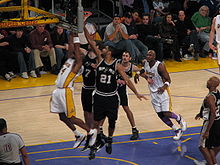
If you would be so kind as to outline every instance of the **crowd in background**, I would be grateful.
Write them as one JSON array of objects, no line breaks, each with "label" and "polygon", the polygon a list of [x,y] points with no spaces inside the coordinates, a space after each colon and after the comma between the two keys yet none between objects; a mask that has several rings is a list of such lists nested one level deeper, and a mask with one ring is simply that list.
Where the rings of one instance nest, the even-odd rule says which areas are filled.
[{"label": "crowd in background", "polygon": [[[104,26],[100,29],[94,23],[87,23],[87,28],[91,36],[96,40],[100,40],[105,45],[113,47],[118,53],[117,57],[120,58],[123,51],[130,51],[133,63],[138,64],[144,59],[148,50],[151,49],[155,50],[157,55],[156,59],[162,61],[165,59],[173,59],[178,62],[191,59],[198,60],[207,56],[212,52],[208,46],[210,29],[213,17],[219,13],[219,0],[128,0],[121,0],[120,4],[122,11],[113,15],[113,21],[108,25]],[[43,25],[38,25],[34,27],[12,28],[0,29],[0,75],[7,80],[10,80],[18,75],[25,79],[29,78],[29,76],[36,78],[41,76],[42,71],[49,71],[53,74],[58,74],[62,65],[67,58],[68,44],[68,31],[59,26]],[[55,12],[62,12],[66,10],[66,1],[55,0]],[[7,19],[20,17],[19,12],[7,12],[1,13],[1,19]],[[51,11],[49,7],[37,0],[29,1],[29,4]],[[1,6],[9,6],[20,5],[20,0],[10,1]],[[77,0],[69,0],[73,10],[72,11],[76,12]],[[37,14],[29,12],[29,16],[33,16]],[[86,41],[82,47],[87,49]]]}]

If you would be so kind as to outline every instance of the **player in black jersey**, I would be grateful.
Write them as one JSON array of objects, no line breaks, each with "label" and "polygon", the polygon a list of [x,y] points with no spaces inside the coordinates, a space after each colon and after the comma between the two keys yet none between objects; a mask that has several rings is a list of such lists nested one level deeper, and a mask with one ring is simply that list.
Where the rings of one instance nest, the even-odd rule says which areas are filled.
[{"label": "player in black jersey", "polygon": [[81,93],[81,100],[84,112],[84,116],[86,124],[91,128],[93,127],[93,121],[92,104],[92,92],[94,91],[95,87],[95,72],[97,60],[96,62],[96,56],[93,51],[89,50],[86,56],[84,57],[83,62],[83,71],[82,75],[83,79],[83,85]]},{"label": "player in black jersey", "polygon": [[[141,101],[142,98],[147,99],[142,95],[140,95],[137,91],[135,87],[124,71],[124,69],[122,65],[118,63],[116,59],[113,58],[113,51],[111,48],[107,47],[103,48],[101,52],[91,41],[87,34],[88,33],[85,33],[87,38],[90,45],[94,51],[98,56],[97,57],[98,62],[96,70],[96,86],[95,91],[93,97],[94,100],[93,107],[95,126],[95,128],[99,128],[101,121],[106,118],[107,116],[109,125],[108,128],[108,137],[106,141],[107,142],[106,147],[106,152],[110,154],[111,154],[112,150],[112,137],[114,133],[116,120],[117,120],[119,103],[119,98],[117,90],[118,85],[117,82],[117,72],[121,75],[124,80],[126,84],[135,94]],[[92,149],[90,155],[91,156],[93,156],[89,158],[94,158],[94,154]],[[99,137],[98,135],[97,138]]]},{"label": "player in black jersey", "polygon": [[[209,89],[209,93],[205,98],[204,100],[199,114],[196,115],[195,119],[203,118],[204,121],[199,141],[199,148],[205,159],[209,165],[217,165],[216,155],[217,155],[220,150],[220,94],[217,88],[218,87],[220,83],[220,79],[218,77],[212,76],[207,82],[207,88]],[[196,160],[193,162],[196,164],[202,164],[202,163]]]},{"label": "player in black jersey", "polygon": [[[137,140],[139,136],[139,132],[136,127],[133,114],[128,105],[128,97],[127,93],[126,84],[121,75],[119,73],[117,77],[118,88],[118,92],[120,99],[120,104],[123,108],[126,113],[128,119],[132,128],[132,135],[130,138],[130,140]],[[125,72],[130,79],[132,76],[132,71],[137,72],[141,70],[136,66],[130,63],[131,57],[129,52],[127,51],[125,51],[122,55],[122,59],[117,61],[123,66]],[[101,125],[101,129],[103,124],[103,122]]]}]

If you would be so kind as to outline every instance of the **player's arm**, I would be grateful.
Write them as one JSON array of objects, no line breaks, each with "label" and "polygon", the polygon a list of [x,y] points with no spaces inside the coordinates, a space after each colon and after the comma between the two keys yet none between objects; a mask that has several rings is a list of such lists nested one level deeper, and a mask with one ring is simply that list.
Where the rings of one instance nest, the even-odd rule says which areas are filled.
[{"label": "player's arm", "polygon": [[82,57],[80,53],[80,41],[78,36],[74,36],[76,35],[72,32],[70,34],[69,40],[69,44],[68,57],[70,58],[75,57],[75,61],[72,67],[72,72],[74,73],[78,73],[78,72],[82,66]]},{"label": "player's arm", "polygon": [[206,130],[203,136],[203,138],[208,138],[209,136],[209,132],[213,124],[216,117],[216,112],[215,99],[213,95],[209,95],[207,98],[207,101],[209,109],[210,109],[210,114],[211,112],[209,122]]},{"label": "player's arm", "polygon": [[162,78],[164,82],[164,85],[162,87],[158,88],[158,93],[163,93],[169,86],[171,82],[171,80],[168,72],[164,64],[162,63],[160,63],[158,67],[158,72]]},{"label": "player's arm", "polygon": [[25,146],[21,148],[20,151],[23,161],[25,165],[30,165],[30,160],[27,153],[26,148]]},{"label": "player's arm", "polygon": [[216,17],[215,17],[212,22],[210,33],[209,41],[209,45],[210,49],[214,50],[218,49],[213,45],[215,34],[215,27]]},{"label": "player's arm", "polygon": [[127,75],[124,71],[124,69],[122,65],[121,64],[117,64],[117,66],[116,66],[119,73],[122,77],[126,84],[134,93],[138,98],[138,99],[142,100],[140,99],[142,98],[146,100],[148,99],[144,96],[139,94],[136,89],[134,85],[130,79],[129,79]]},{"label": "player's arm", "polygon": [[84,30],[85,36],[90,46],[97,56],[98,62],[98,63],[102,60],[101,53],[101,52],[97,47],[94,40],[92,40],[91,36],[89,34],[87,29],[85,27]]}]

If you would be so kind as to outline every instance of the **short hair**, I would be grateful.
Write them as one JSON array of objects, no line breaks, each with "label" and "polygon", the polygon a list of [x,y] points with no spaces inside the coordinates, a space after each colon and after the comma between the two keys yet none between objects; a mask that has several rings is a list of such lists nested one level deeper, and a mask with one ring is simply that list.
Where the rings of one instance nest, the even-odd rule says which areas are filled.
[{"label": "short hair", "polygon": [[1,131],[5,128],[7,128],[6,120],[2,118],[0,118],[0,131]]}]

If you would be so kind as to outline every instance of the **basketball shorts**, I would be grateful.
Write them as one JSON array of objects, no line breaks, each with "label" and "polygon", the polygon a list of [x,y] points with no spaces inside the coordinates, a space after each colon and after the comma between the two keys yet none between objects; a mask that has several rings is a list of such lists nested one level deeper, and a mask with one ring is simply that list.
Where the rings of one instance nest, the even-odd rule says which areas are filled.
[{"label": "basketball shorts", "polygon": [[170,105],[170,98],[166,89],[162,94],[158,94],[157,92],[151,92],[151,96],[152,100],[151,101],[154,108],[156,112],[157,113],[162,112],[166,112],[171,110]]},{"label": "basketball shorts", "polygon": [[120,99],[120,105],[124,106],[128,106],[128,98],[127,94],[126,85],[125,85],[118,87],[118,92]]},{"label": "basketball shorts", "polygon": [[72,118],[71,117],[76,115],[75,106],[74,104],[73,93],[74,88],[58,88],[53,91],[50,104],[51,105],[50,110],[53,113],[65,113],[68,118]]},{"label": "basketball shorts", "polygon": [[210,149],[215,147],[219,147],[220,145],[220,118],[219,120],[215,120],[209,132],[209,137],[206,139],[203,138],[203,136],[205,132],[207,129],[209,121],[207,120],[204,121],[203,126],[201,130],[199,141],[199,148],[200,146],[205,148],[206,147]]},{"label": "basketball shorts", "polygon": [[220,45],[218,43],[217,45],[217,55],[218,65],[220,65]]},{"label": "basketball shorts", "polygon": [[82,106],[84,111],[88,112],[92,112],[92,105],[93,99],[92,94],[94,90],[95,89],[88,89],[82,88],[81,97]]},{"label": "basketball shorts", "polygon": [[108,119],[116,121],[118,116],[119,98],[118,94],[116,94],[112,96],[102,96],[96,93],[93,96],[93,104],[94,120],[96,121],[100,121],[106,117],[110,118]]}]

